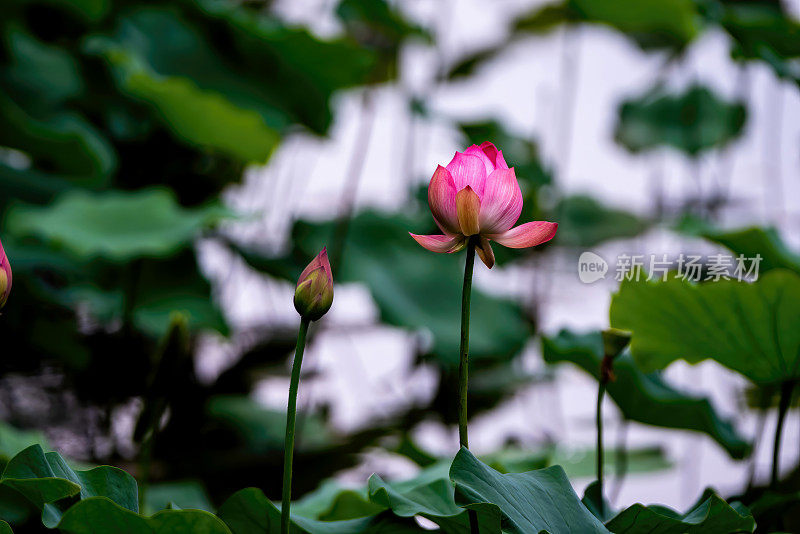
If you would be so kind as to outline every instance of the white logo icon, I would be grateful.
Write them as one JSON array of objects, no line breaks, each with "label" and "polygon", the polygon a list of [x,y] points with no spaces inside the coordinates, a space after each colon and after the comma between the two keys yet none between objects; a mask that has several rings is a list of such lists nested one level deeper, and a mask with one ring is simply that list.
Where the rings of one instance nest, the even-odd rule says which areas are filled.
[{"label": "white logo icon", "polygon": [[593,283],[600,279],[604,279],[608,269],[608,264],[601,256],[589,251],[585,251],[580,256],[578,260],[578,273],[580,281],[586,284]]}]

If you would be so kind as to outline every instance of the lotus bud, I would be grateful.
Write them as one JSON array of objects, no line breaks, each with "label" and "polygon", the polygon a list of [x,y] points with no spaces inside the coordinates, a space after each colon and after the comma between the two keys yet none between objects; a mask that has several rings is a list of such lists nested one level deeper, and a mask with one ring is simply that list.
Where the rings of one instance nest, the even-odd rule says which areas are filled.
[{"label": "lotus bud", "polygon": [[4,250],[1,241],[0,244],[0,309],[5,305],[10,293],[12,285],[12,271],[7,257]]},{"label": "lotus bud", "polygon": [[628,345],[631,339],[631,333],[627,331],[610,328],[603,331],[602,335],[604,356],[601,365],[601,381],[605,383],[616,380],[613,370],[613,360],[617,358]]},{"label": "lotus bud", "polygon": [[315,321],[321,318],[331,307],[333,300],[333,281],[331,269],[327,254],[326,247],[320,252],[303,271],[298,280],[294,300],[295,310],[305,319]]}]

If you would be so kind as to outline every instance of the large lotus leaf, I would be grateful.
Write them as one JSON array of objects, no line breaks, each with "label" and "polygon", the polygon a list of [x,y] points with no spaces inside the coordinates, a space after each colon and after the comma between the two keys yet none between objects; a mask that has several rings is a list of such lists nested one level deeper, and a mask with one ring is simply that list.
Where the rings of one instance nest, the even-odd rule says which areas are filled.
[{"label": "large lotus leaf", "polygon": [[272,104],[263,87],[248,81],[246,72],[239,74],[224,63],[222,56],[213,49],[201,33],[172,10],[155,8],[140,8],[121,19],[114,37],[93,37],[87,43],[87,50],[104,58],[110,67],[115,81],[121,92],[149,104],[178,140],[194,146],[213,148],[243,161],[265,162],[280,139],[280,131],[288,125],[289,118]]},{"label": "large lotus leaf", "polygon": [[366,45],[375,47],[385,52],[389,51],[395,53],[404,40],[412,36],[417,36],[429,39],[429,34],[402,16],[401,11],[385,0],[341,0],[336,7],[336,13],[354,37]]},{"label": "large lotus leaf", "polygon": [[[11,24],[5,35],[9,63],[0,76],[0,85],[3,95],[0,99],[0,121],[4,126],[0,133],[0,145],[17,149],[31,159],[31,169],[25,169],[28,180],[38,178],[31,170],[38,169],[45,171],[48,183],[70,178],[68,184],[97,187],[106,185],[117,164],[117,156],[106,136],[80,114],[58,107],[66,100],[76,98],[84,92],[85,86],[76,59],[63,48],[42,42],[23,30],[15,24]],[[0,188],[7,190],[6,177],[0,176]]]},{"label": "large lotus leaf", "polygon": [[748,509],[737,503],[732,506],[716,494],[711,494],[683,515],[660,505],[645,506],[641,504],[635,504],[621,512],[605,524],[611,532],[618,534],[662,534],[743,533],[754,532],[755,522]]},{"label": "large lotus leaf", "polygon": [[771,4],[764,2],[747,2],[737,3],[727,2],[719,14],[715,9],[717,21],[731,36],[734,42],[732,54],[735,58],[756,59],[762,60],[772,67],[776,75],[797,80],[800,72],[797,60],[800,55],[800,24],[777,3]]},{"label": "large lotus leaf", "polygon": [[555,239],[556,244],[584,248],[592,247],[609,240],[634,237],[642,233],[650,227],[651,222],[626,211],[612,208],[604,205],[594,198],[586,195],[573,195],[560,199],[555,209],[555,213],[551,219],[560,223]]},{"label": "large lotus leaf", "polygon": [[[248,488],[235,493],[220,507],[218,515],[227,525],[233,534],[260,534],[280,531],[280,510],[266,498],[261,490],[254,488]],[[412,520],[402,520],[387,513],[379,515],[341,521],[319,521],[292,514],[290,529],[291,534],[357,534],[369,532],[379,532],[389,534],[402,534],[420,531]]]},{"label": "large lotus leaf", "polygon": [[186,209],[179,206],[169,191],[160,188],[134,192],[113,191],[104,193],[92,193],[84,191],[68,192],[58,198],[52,205],[44,207],[18,206],[9,212],[8,231],[17,235],[34,235],[71,252],[84,259],[103,258],[121,263],[139,257],[166,257],[190,245],[200,232],[220,219],[224,212],[216,207]]},{"label": "large lotus leaf", "polygon": [[[494,469],[502,473],[517,473],[535,470],[555,465],[560,466],[569,478],[592,477],[596,475],[596,452],[594,448],[588,449],[581,449],[553,448],[528,450],[517,448],[507,448],[482,456],[480,460]],[[642,473],[651,472],[669,469],[672,465],[666,457],[664,450],[658,447],[645,447],[625,449],[627,471]],[[606,449],[605,464],[607,469],[612,469],[618,451],[614,449]]]},{"label": "large lotus leaf", "polygon": [[315,490],[296,502],[292,506],[292,513],[299,516],[327,521],[351,519],[375,514],[383,511],[386,507],[370,502],[366,488],[355,489],[342,487],[339,483],[332,480],[326,480]]},{"label": "large lotus leaf", "polygon": [[695,4],[690,0],[619,0],[612,2],[601,0],[571,0],[570,4],[583,20],[605,24],[633,37],[644,47],[667,44],[679,47],[686,45],[700,32]]},{"label": "large lotus leaf", "polygon": [[742,134],[746,117],[746,108],[740,102],[728,102],[705,86],[695,85],[678,94],[672,94],[659,87],[650,90],[643,96],[623,103],[619,110],[619,119],[615,131],[615,139],[633,153],[665,146],[671,146],[693,157],[713,147],[721,147]]},{"label": "large lotus leaf", "polygon": [[222,521],[211,513],[200,510],[163,510],[150,517],[145,517],[119,506],[112,501],[101,496],[81,501],[68,509],[58,525],[59,530],[66,534],[230,534],[230,531]]},{"label": "large lotus leaf", "polygon": [[[127,12],[111,37],[90,40],[89,49],[102,55],[111,65],[117,84],[123,92],[150,103],[179,138],[194,144],[213,147],[246,161],[265,160],[281,133],[294,124],[303,124],[317,133],[324,134],[332,120],[329,101],[334,91],[367,81],[374,62],[373,54],[347,40],[322,41],[303,29],[286,27],[276,19],[229,2],[201,0],[187,6],[199,12],[184,16],[169,8],[143,7]],[[208,28],[192,22],[199,16],[211,23]]]},{"label": "large lotus leaf", "polygon": [[138,512],[138,487],[134,478],[123,470],[109,466],[102,466],[84,471],[74,471],[57,452],[44,453],[40,445],[32,445],[18,454],[8,462],[0,480],[0,484],[12,488],[26,496],[34,505],[42,509],[42,522],[51,529],[58,524],[67,505],[63,505],[57,501],[75,496],[84,499],[98,496],[107,498],[122,507],[133,512]]},{"label": "large lotus leaf", "polygon": [[0,520],[0,534],[13,534],[13,532],[11,528],[7,522]]},{"label": "large lotus leaf", "polygon": [[[626,353],[614,360],[615,380],[607,384],[607,391],[626,419],[662,427],[702,432],[710,436],[733,457],[739,459],[745,457],[750,449],[749,443],[735,428],[732,423],[718,414],[708,398],[687,394],[672,386],[658,373],[645,374],[637,366],[629,354]],[[543,357],[547,363],[571,362],[593,377],[598,378],[603,356],[603,345],[600,331],[581,335],[564,330],[556,336],[543,338]]]},{"label": "large lotus leaf", "polygon": [[[444,533],[462,533],[467,531],[469,527],[468,511],[456,504],[455,499],[454,487],[448,478],[442,477],[419,485],[410,489],[405,489],[387,484],[377,475],[372,475],[369,480],[369,495],[370,501],[389,509],[396,515],[402,517],[413,517],[417,515],[424,517],[438,524]],[[488,533],[500,531],[500,514],[493,510],[482,510],[479,514],[479,531]]]},{"label": "large lotus leaf", "polygon": [[695,284],[673,277],[666,282],[624,281],[612,299],[610,314],[612,327],[633,331],[631,352],[643,371],[648,372],[664,368],[677,359],[683,359],[690,363],[712,359],[757,383],[775,383],[800,377],[800,330],[796,327],[800,320],[800,277],[792,272],[776,269],[767,273],[752,283],[729,280]]},{"label": "large lotus leaf", "polygon": [[725,247],[736,255],[741,255],[748,259],[748,265],[750,259],[760,255],[759,272],[763,273],[773,269],[782,269],[791,270],[800,274],[800,256],[789,248],[781,238],[777,230],[773,227],[753,227],[730,230],[717,229],[699,221],[687,220],[680,224],[679,229],[685,233],[702,237]]},{"label": "large lotus leaf", "polygon": [[[436,254],[423,249],[407,233],[433,233],[435,227],[428,213],[415,218],[364,211],[350,221],[345,252],[340,266],[334,266],[334,275],[337,281],[363,283],[368,287],[379,308],[382,321],[392,325],[432,333],[433,345],[430,352],[442,366],[457,368],[460,339],[460,308],[465,254]],[[470,358],[477,363],[510,359],[522,349],[530,333],[530,327],[520,306],[510,300],[489,296],[473,287],[471,311]],[[293,244],[296,248],[289,257],[263,260],[259,254],[248,253],[245,258],[251,266],[294,281],[306,264],[324,245],[332,243],[336,224],[332,222],[314,223],[301,221],[296,224],[293,233]],[[478,262],[476,269],[482,268]]]},{"label": "large lotus leaf", "polygon": [[503,530],[517,534],[539,534],[545,532],[550,534],[589,533],[604,533],[608,532],[599,520],[586,509],[572,488],[563,470],[559,466],[518,474],[501,474],[478,460],[467,449],[462,448],[454,460],[449,474],[456,487],[456,501],[460,506],[487,512],[498,512],[504,517]]},{"label": "large lotus leaf", "polygon": [[593,23],[607,25],[627,35],[645,49],[666,47],[679,49],[684,47],[697,36],[700,30],[699,20],[695,3],[690,0],[617,0],[612,2],[604,0],[566,0],[561,3],[546,5],[519,19],[516,24],[516,30],[526,32],[536,32],[547,31],[558,25],[568,23]]},{"label": "large lotus leaf", "polygon": [[800,24],[784,11],[778,3],[771,5],[765,2],[743,2],[738,4],[727,2],[720,18],[720,22],[727,32],[733,37],[735,44],[733,52],[733,56],[751,59],[769,59],[764,54],[769,53],[784,61],[790,58],[800,57]]},{"label": "large lotus leaf", "polygon": [[[234,3],[215,0],[195,0],[203,11],[228,23],[228,29],[244,66],[252,68],[250,74],[262,75],[254,82],[265,84],[263,88],[278,105],[297,117],[298,121],[321,133],[326,130],[332,119],[328,103],[331,94],[340,89],[381,80],[374,77],[373,69],[376,59],[373,52],[349,39],[321,40],[305,29],[298,27],[287,27],[270,18]],[[310,85],[315,88],[314,94],[308,91],[294,91],[289,88]],[[372,1],[368,4],[376,5],[380,3]],[[278,78],[282,83],[273,83]]]}]

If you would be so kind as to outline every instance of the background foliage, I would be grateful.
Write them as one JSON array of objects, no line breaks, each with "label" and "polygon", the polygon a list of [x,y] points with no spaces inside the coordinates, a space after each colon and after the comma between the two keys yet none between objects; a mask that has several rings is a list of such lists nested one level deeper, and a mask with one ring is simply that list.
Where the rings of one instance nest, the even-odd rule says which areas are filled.
[{"label": "background foliage", "polygon": [[[286,22],[270,2],[102,0],[9,0],[0,9],[0,232],[15,273],[12,297],[1,319],[0,402],[5,423],[0,428],[0,517],[20,533],[56,527],[65,532],[263,532],[276,526],[285,415],[256,401],[258,385],[286,377],[295,332],[268,319],[246,331],[230,327],[231,310],[222,310],[219,282],[199,259],[209,246],[266,280],[290,283],[324,243],[330,247],[337,284],[361,284],[376,305],[378,323],[414,335],[413,368],[433,370],[433,392],[423,400],[355,429],[335,428],[325,407],[302,414],[295,463],[297,532],[415,532],[420,516],[446,532],[465,532],[467,507],[478,511],[483,532],[560,532],[736,532],[792,530],[800,507],[798,469],[769,489],[755,481],[739,495],[703,494],[687,512],[640,504],[621,510],[596,505],[604,497],[589,490],[581,501],[566,476],[594,476],[595,450],[565,455],[559,444],[543,443],[536,450],[510,440],[500,450],[477,458],[465,450],[445,459],[414,441],[415,431],[424,424],[454,425],[461,262],[421,250],[406,234],[436,231],[415,175],[407,186],[408,201],[399,213],[357,208],[361,156],[354,156],[339,211],[291,221],[286,246],[277,249],[236,232],[255,215],[232,209],[224,196],[293,136],[326,137],[335,125],[336,99],[345,91],[358,93],[367,112],[379,87],[401,87],[414,122],[445,123],[464,145],[492,139],[516,168],[526,202],[521,222],[545,218],[561,224],[554,243],[532,251],[496,250],[498,266],[527,273],[549,258],[666,227],[744,255],[762,254],[762,279],[753,284],[623,283],[611,304],[611,324],[634,332],[631,350],[616,361],[617,380],[607,389],[625,421],[705,434],[735,460],[751,458],[756,444],[703,395],[691,394],[670,383],[660,371],[676,360],[713,360],[750,380],[754,409],[767,413],[781,384],[798,380],[798,254],[771,228],[728,229],[719,215],[730,202],[724,189],[668,206],[658,197],[650,214],[639,215],[586,194],[568,194],[534,140],[509,131],[500,118],[458,120],[436,114],[427,100],[437,88],[466,82],[521,40],[585,26],[605,28],[669,65],[679,64],[704,35],[721,32],[739,69],[755,63],[788,83],[799,83],[800,27],[779,2],[704,0],[566,0],[520,12],[504,41],[441,64],[430,91],[402,87],[403,52],[410,47],[441,48],[438,33],[384,0],[343,0],[332,7],[339,28],[327,37]],[[678,91],[659,78],[646,90],[619,103],[613,140],[633,155],[677,151],[692,165],[731,146],[749,124],[746,104],[698,83]],[[552,383],[554,370],[523,372],[522,353],[534,343],[539,321],[537,303],[478,289],[473,298],[471,416],[487,415],[524,389]],[[541,339],[544,362],[573,365],[596,379],[603,354],[598,332],[564,332]],[[380,471],[358,488],[343,487],[332,478],[378,447],[420,471],[413,479],[399,482]],[[658,470],[670,465],[660,449],[623,449],[617,455],[631,472]],[[210,380],[196,371],[210,344],[228,346],[232,362]],[[157,436],[145,433],[150,421],[160,422]]]}]

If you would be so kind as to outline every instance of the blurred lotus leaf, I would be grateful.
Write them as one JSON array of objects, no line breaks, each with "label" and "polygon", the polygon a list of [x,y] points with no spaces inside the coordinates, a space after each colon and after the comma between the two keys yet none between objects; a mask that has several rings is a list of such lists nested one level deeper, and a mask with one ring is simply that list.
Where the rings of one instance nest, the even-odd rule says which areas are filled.
[{"label": "blurred lotus leaf", "polygon": [[50,449],[42,432],[21,430],[10,425],[4,422],[0,422],[0,470],[4,469],[8,461],[22,451],[33,445],[37,444],[48,450]]},{"label": "blurred lotus leaf", "polygon": [[213,206],[196,209],[185,209],[178,205],[171,191],[161,189],[126,192],[91,193],[79,191],[69,192],[60,197],[49,207],[18,206],[9,213],[9,231],[17,235],[32,235],[43,239],[54,246],[65,248],[82,259],[104,258],[118,263],[141,257],[163,257],[173,255],[181,249],[190,245],[203,229],[208,228],[228,214],[226,210]]},{"label": "blurred lotus leaf", "polygon": [[751,512],[740,503],[729,504],[714,492],[708,491],[687,513],[681,514],[664,506],[656,505],[646,506],[637,503],[621,512],[606,523],[606,527],[613,533],[638,534],[647,534],[652,532],[682,534],[695,534],[711,532],[728,533],[736,532],[741,533],[753,532],[756,524]]},{"label": "blurred lotus leaf", "polygon": [[46,112],[72,98],[79,97],[86,89],[84,80],[81,78],[77,59],[67,50],[42,41],[24,31],[17,25],[11,25],[6,34],[8,50],[8,61],[2,83],[11,98],[22,103],[27,108],[35,112]]},{"label": "blurred lotus leaf", "polygon": [[[463,57],[453,64],[444,75],[445,79],[450,81],[471,76],[477,72],[484,64],[494,59],[501,54],[507,49],[507,43],[504,42],[498,45],[486,47]],[[491,136],[485,139],[493,139]]]},{"label": "blurred lotus leaf", "polygon": [[693,157],[708,149],[721,147],[740,136],[745,123],[746,109],[740,102],[728,102],[706,87],[695,85],[681,93],[672,95],[659,86],[650,90],[643,96],[623,103],[619,110],[619,119],[615,131],[615,139],[633,153],[666,146],[677,149]]},{"label": "blurred lotus leaf", "polygon": [[701,284],[695,284],[676,278],[664,282],[624,281],[612,299],[610,314],[612,326],[633,331],[631,353],[643,371],[650,372],[664,368],[677,359],[683,359],[692,364],[710,358],[755,382],[768,384],[797,379],[800,375],[800,331],[796,327],[800,319],[800,276],[792,272],[776,269],[768,272],[751,284],[733,279]]},{"label": "blurred lotus leaf", "polygon": [[[496,121],[489,121],[459,124],[459,128],[466,138],[465,145],[474,144],[479,145],[484,142],[490,140],[501,150],[508,165],[515,168],[515,173],[522,189],[524,199],[528,210],[522,216],[533,215],[536,208],[535,194],[539,187],[553,183],[552,170],[547,168],[542,161],[537,144],[529,139],[510,133],[503,125]],[[521,221],[527,222],[528,218]]]},{"label": "blurred lotus leaf", "polygon": [[292,504],[292,513],[299,516],[326,521],[346,520],[376,514],[387,508],[369,501],[367,488],[353,489],[343,487],[334,480],[326,480],[315,490]]},{"label": "blurred lotus leaf", "polygon": [[606,206],[593,197],[585,195],[574,195],[561,198],[556,205],[552,219],[559,223],[558,232],[555,239],[558,244],[579,248],[589,248],[609,240],[635,237],[641,234],[651,226],[651,222],[626,211]]},{"label": "blurred lotus leaf", "polygon": [[[279,129],[285,126],[285,119],[280,120],[281,113],[265,103],[267,99],[244,81],[225,80],[225,76],[232,76],[196,30],[187,24],[174,11],[152,8],[139,10],[122,19],[115,36],[108,38],[93,37],[87,43],[87,51],[103,56],[108,62],[120,91],[153,106],[178,139],[203,147],[212,147],[245,161],[265,161],[280,138]],[[239,85],[237,99],[222,91],[235,91]]]},{"label": "blurred lotus leaf", "polygon": [[215,511],[204,487],[200,482],[190,480],[167,482],[149,485],[147,489],[144,513],[154,513],[158,511],[171,508],[204,510],[210,512]]},{"label": "blurred lotus leaf", "polygon": [[590,23],[607,25],[635,40],[643,49],[660,48],[683,49],[697,36],[701,29],[701,21],[695,3],[691,0],[566,0],[562,3],[546,5],[516,20],[515,30],[522,32],[537,32],[547,31],[560,24]]},{"label": "blurred lotus leaf", "polygon": [[[71,186],[99,188],[108,184],[111,174],[117,167],[116,154],[103,135],[79,114],[72,112],[46,113],[37,118],[31,115],[4,95],[0,99],[0,119],[5,124],[0,133],[0,144],[20,151],[26,159],[26,166],[16,166],[0,161],[7,178],[0,180],[0,188],[7,193],[20,193],[13,198],[21,197],[30,200],[45,200],[54,194]],[[46,168],[49,172],[46,178],[39,176],[31,166]],[[27,190],[23,187],[26,176],[33,182]]]},{"label": "blurred lotus leaf", "polygon": [[[222,423],[232,431],[236,432],[253,452],[269,450],[274,451],[282,451],[286,420],[286,412],[279,410],[270,409],[247,397],[239,396],[218,396],[210,399],[207,408],[212,418]],[[312,414],[302,414],[299,416],[303,435],[302,449],[323,448],[331,443],[333,437],[331,432],[320,417]]]},{"label": "blurred lotus leaf", "polygon": [[732,38],[732,58],[740,60],[761,60],[771,67],[777,76],[800,82],[800,65],[797,60],[800,56],[800,25],[784,7],[781,2],[720,2],[709,0],[705,3],[705,12],[706,18],[722,27]]},{"label": "blurred lotus leaf", "polygon": [[336,13],[350,36],[367,50],[371,50],[376,53],[378,60],[371,77],[371,82],[377,82],[396,73],[398,54],[401,45],[405,40],[414,37],[428,41],[432,40],[429,33],[405,18],[397,8],[385,0],[341,0],[336,7]]},{"label": "blurred lotus leaf", "polygon": [[[744,458],[750,451],[750,444],[736,429],[731,422],[722,417],[715,409],[708,398],[690,395],[674,387],[658,372],[644,374],[627,352],[614,361],[614,373],[617,379],[606,384],[607,391],[626,419],[665,428],[685,429],[705,433],[714,440],[734,458]],[[603,356],[602,340],[599,331],[582,335],[564,330],[554,337],[544,337],[542,342],[544,360],[549,363],[568,362],[575,364],[597,380]]]},{"label": "blurred lotus leaf", "polygon": [[788,247],[774,227],[753,227],[729,230],[717,228],[704,222],[688,220],[683,220],[677,228],[688,235],[699,236],[725,247],[737,256],[741,255],[747,258],[761,257],[759,264],[759,272],[764,273],[773,269],[782,269],[791,270],[800,274],[800,256]]},{"label": "blurred lotus leaf", "polygon": [[[480,457],[481,461],[501,473],[520,473],[537,470],[556,465],[561,467],[570,479],[592,477],[596,474],[597,455],[595,449],[548,447],[530,450],[523,449],[516,446],[506,448]],[[625,454],[627,473],[647,473],[667,470],[673,465],[666,456],[664,450],[658,447],[627,448],[624,452],[607,447],[604,465],[609,469],[615,467],[614,460],[616,453]]]}]

